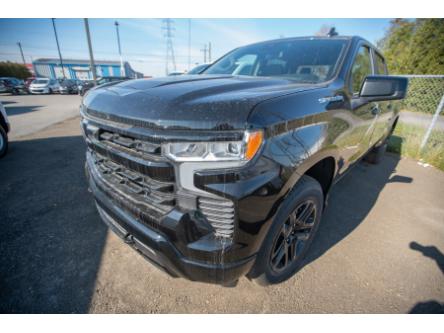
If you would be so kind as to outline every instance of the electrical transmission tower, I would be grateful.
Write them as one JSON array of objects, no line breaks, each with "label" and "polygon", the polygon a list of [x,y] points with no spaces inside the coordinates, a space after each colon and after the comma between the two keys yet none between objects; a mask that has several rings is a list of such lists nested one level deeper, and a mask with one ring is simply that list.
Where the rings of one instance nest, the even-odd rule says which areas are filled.
[{"label": "electrical transmission tower", "polygon": [[203,50],[202,48],[200,51],[203,52],[203,56],[204,58],[203,63],[207,63],[207,53],[208,51],[207,44],[204,44]]},{"label": "electrical transmission tower", "polygon": [[166,38],[166,49],[165,68],[165,72],[167,76],[169,74],[170,62],[172,65],[173,71],[176,71],[176,65],[172,40],[173,36],[174,37],[173,33],[175,29],[173,26],[175,22],[171,19],[167,18],[168,19],[163,19],[163,24],[162,29],[164,33],[164,37]]}]

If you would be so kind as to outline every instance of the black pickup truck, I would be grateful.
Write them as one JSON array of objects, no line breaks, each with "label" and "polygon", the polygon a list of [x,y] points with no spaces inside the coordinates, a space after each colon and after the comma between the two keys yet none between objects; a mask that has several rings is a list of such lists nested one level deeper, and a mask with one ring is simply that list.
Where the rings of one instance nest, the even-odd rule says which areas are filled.
[{"label": "black pickup truck", "polygon": [[235,49],[212,64],[202,74],[123,82],[92,90],[84,97],[81,107],[81,124],[87,144],[86,172],[100,215],[110,228],[147,259],[173,276],[180,276],[193,280],[232,285],[242,276],[265,283],[278,283],[290,277],[299,269],[317,231],[331,186],[354,164],[364,157],[376,163],[386,148],[386,141],[396,125],[399,109],[396,101],[405,97],[408,82],[405,78],[389,76],[383,55],[363,38],[337,36],[293,38],[263,42]]}]

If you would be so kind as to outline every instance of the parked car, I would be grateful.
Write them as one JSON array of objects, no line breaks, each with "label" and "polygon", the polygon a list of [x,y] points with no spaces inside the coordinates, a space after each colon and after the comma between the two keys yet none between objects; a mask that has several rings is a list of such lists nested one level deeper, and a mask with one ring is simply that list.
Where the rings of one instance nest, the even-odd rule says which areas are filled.
[{"label": "parked car", "polygon": [[173,276],[182,276],[192,280],[232,285],[243,274],[260,283],[277,283],[287,279],[300,269],[316,233],[332,186],[363,157],[376,164],[381,158],[388,138],[396,126],[400,104],[394,101],[405,97],[408,82],[404,77],[388,76],[384,56],[364,38],[336,36],[281,39],[240,47],[218,60],[197,77],[165,78],[125,82],[91,91],[83,100],[81,110],[83,131],[88,146],[86,167],[89,184],[102,219],[122,238],[146,258]]},{"label": "parked car", "polygon": [[87,91],[95,86],[94,81],[79,81],[77,82],[78,90],[79,95],[83,96]]},{"label": "parked car", "polygon": [[8,134],[10,130],[10,124],[7,116],[6,111],[2,103],[0,101],[0,158],[1,158],[5,155],[6,155],[8,148]]},{"label": "parked car", "polygon": [[204,70],[208,68],[211,64],[201,64],[196,66],[186,73],[189,75],[201,74]]},{"label": "parked car", "polygon": [[[101,77],[103,78],[98,78],[96,82],[96,86],[101,86],[101,85],[113,82],[116,82],[128,80],[130,79],[127,77]],[[81,89],[79,85],[79,92],[81,96],[85,95],[85,93],[95,86],[93,81],[89,81],[85,83],[81,86]]]},{"label": "parked car", "polygon": [[33,94],[52,94],[56,92],[59,92],[60,85],[58,81],[59,80],[54,79],[44,78],[37,78],[31,83],[29,87],[29,91]]},{"label": "parked car", "polygon": [[10,93],[14,95],[17,95],[21,93],[27,93],[27,89],[25,87],[23,80],[18,79],[13,77],[0,77],[0,83],[2,83],[2,86],[0,86],[0,92],[6,92]]},{"label": "parked car", "polygon": [[78,87],[78,81],[74,80],[66,79],[67,80],[63,80],[60,84],[59,90],[60,94],[76,94],[79,92]]},{"label": "parked car", "polygon": [[28,91],[29,93],[29,88],[31,84],[36,78],[35,77],[32,77],[25,79],[24,83],[25,87]]}]

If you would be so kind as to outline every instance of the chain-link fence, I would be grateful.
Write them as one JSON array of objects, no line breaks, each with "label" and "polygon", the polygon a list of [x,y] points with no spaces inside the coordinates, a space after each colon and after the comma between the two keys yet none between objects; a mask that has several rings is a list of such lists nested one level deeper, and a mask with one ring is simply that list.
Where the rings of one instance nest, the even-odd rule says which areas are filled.
[{"label": "chain-link fence", "polygon": [[394,152],[420,160],[444,170],[444,75],[405,75],[409,80],[409,86],[406,99],[400,102],[401,110],[400,117],[394,133],[389,142],[389,151]]}]

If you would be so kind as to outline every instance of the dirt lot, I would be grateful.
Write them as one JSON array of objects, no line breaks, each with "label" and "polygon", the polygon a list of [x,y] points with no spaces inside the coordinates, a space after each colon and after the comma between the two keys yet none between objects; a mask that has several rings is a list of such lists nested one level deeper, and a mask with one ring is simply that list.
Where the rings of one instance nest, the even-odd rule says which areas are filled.
[{"label": "dirt lot", "polygon": [[178,313],[310,313],[315,312],[370,313],[444,312],[444,173],[435,169],[422,167],[415,161],[388,154],[380,166],[372,166],[361,163],[334,188],[320,231],[304,267],[296,276],[282,284],[264,288],[242,278],[236,288],[228,288],[170,278],[152,266],[109,231],[100,220],[87,187],[83,172],[85,146],[80,135],[79,118],[74,118],[12,141],[8,155],[0,163],[0,312],[75,313],[93,312]]}]

